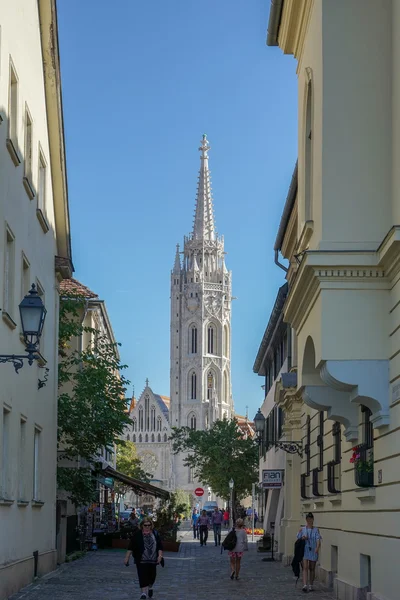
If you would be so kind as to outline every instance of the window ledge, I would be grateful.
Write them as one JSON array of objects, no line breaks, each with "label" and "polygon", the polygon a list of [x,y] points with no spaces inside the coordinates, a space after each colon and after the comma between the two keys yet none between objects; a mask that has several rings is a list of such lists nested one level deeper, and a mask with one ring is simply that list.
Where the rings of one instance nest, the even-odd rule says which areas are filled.
[{"label": "window ledge", "polygon": [[14,500],[13,499],[5,498],[0,498],[0,506],[11,506],[14,502]]},{"label": "window ledge", "polygon": [[311,498],[312,503],[317,506],[323,506],[325,501],[325,498],[320,496],[315,496]]},{"label": "window ledge", "polygon": [[356,490],[356,497],[362,502],[375,502],[376,496],[376,489],[375,487],[371,487],[369,488],[363,488]]},{"label": "window ledge", "polygon": [[40,508],[45,504],[44,501],[34,500],[32,500],[32,507]]},{"label": "window ledge", "polygon": [[35,192],[32,184],[30,179],[28,176],[24,176],[23,179],[23,184],[28,196],[30,200],[34,199],[35,195]]},{"label": "window ledge", "polygon": [[14,330],[17,326],[17,325],[7,311],[2,311],[2,317],[3,321],[7,324],[10,329]]},{"label": "window ledge", "polygon": [[328,498],[332,505],[340,505],[342,502],[342,498],[340,494],[335,494],[333,495],[328,497]]},{"label": "window ledge", "polygon": [[46,233],[49,231],[49,226],[46,218],[42,210],[38,208],[37,207],[36,213],[37,217],[42,228],[45,234]]},{"label": "window ledge", "polygon": [[20,165],[21,163],[21,159],[16,145],[13,141],[12,139],[8,138],[6,140],[6,146],[11,158],[13,163],[16,167]]},{"label": "window ledge", "polygon": [[303,507],[306,508],[311,506],[311,501],[309,500],[303,500],[302,503]]},{"label": "window ledge", "polygon": [[20,507],[25,507],[29,505],[29,501],[27,500],[18,500],[17,502],[17,506]]}]

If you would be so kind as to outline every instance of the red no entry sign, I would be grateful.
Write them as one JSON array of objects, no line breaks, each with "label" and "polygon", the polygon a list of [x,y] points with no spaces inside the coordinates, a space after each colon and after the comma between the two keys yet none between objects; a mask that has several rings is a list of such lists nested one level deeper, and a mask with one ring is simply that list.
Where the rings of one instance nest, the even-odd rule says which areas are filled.
[{"label": "red no entry sign", "polygon": [[202,488],[196,488],[194,492],[197,497],[200,497],[204,495],[204,489]]}]

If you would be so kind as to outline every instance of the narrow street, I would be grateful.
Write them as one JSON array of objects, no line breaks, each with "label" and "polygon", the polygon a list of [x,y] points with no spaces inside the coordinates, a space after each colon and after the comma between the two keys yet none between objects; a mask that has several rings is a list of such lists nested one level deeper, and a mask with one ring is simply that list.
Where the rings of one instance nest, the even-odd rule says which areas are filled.
[{"label": "narrow street", "polygon": [[[183,540],[179,554],[165,553],[165,569],[159,569],[154,594],[155,600],[206,600],[213,597],[219,600],[240,600],[249,598],[263,600],[294,600],[305,596],[299,582],[296,589],[291,569],[282,567],[281,563],[262,562],[262,555],[256,553],[255,544],[250,544],[249,552],[243,557],[243,570],[239,581],[231,581],[229,577],[228,557],[226,551],[222,556],[214,545],[212,532],[206,547],[200,547],[199,543],[192,540],[191,532],[186,531],[182,533]],[[84,558],[62,566],[58,571],[45,579],[26,588],[9,600],[129,600],[139,598],[140,594],[137,581],[136,570],[132,565],[125,567],[123,563],[124,552],[115,550],[88,553]],[[322,589],[316,581],[316,590],[310,594],[313,600],[333,600],[333,596]]]}]

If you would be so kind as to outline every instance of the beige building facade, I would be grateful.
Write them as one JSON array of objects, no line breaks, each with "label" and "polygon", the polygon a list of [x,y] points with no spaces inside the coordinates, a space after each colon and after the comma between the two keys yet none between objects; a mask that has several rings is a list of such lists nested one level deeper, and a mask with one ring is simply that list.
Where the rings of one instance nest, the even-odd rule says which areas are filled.
[{"label": "beige building facade", "polygon": [[16,0],[11,2],[1,2],[0,71],[0,289],[1,298],[0,354],[25,354],[18,306],[32,284],[36,285],[47,311],[40,347],[41,358],[30,366],[26,361],[17,375],[10,364],[1,364],[0,457],[0,596],[2,600],[33,580],[34,576],[45,574],[56,567],[56,474],[57,438],[58,283],[72,273],[65,157],[55,1],[47,0],[32,1]]},{"label": "beige building facade", "polygon": [[[400,457],[399,446],[400,406],[399,236],[398,157],[400,146],[400,4],[370,0],[284,0],[272,3],[267,43],[297,58],[299,123],[298,169],[285,208],[275,250],[290,261],[287,276],[289,291],[284,308],[284,318],[293,328],[297,356],[293,363],[297,378],[295,387],[285,388],[283,377],[277,387],[276,402],[285,409],[291,424],[286,430],[287,437],[302,436],[303,456],[292,478],[291,505],[288,514],[313,510],[323,538],[320,560],[320,578],[333,585],[337,599],[395,600],[399,594],[396,574],[397,558],[400,547]],[[293,537],[282,548],[283,555],[292,553]]]}]

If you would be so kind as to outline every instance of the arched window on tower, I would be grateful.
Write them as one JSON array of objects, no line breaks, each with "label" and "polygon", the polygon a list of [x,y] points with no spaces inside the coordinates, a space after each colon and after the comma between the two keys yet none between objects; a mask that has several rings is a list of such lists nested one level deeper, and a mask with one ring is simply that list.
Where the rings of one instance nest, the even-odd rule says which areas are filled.
[{"label": "arched window on tower", "polygon": [[130,441],[130,436],[128,433],[127,437],[127,441]]},{"label": "arched window on tower", "polygon": [[162,421],[161,416],[158,416],[157,419],[157,431],[161,431],[162,427]]},{"label": "arched window on tower", "polygon": [[132,437],[132,442],[136,443],[136,436],[134,433]]},{"label": "arched window on tower", "polygon": [[195,372],[192,372],[190,376],[190,398],[193,400],[197,399],[197,376]]},{"label": "arched window on tower", "polygon": [[159,432],[157,440],[159,442],[161,442],[161,435]]},{"label": "arched window on tower", "polygon": [[151,408],[151,431],[155,431],[156,429],[156,410],[154,404]]},{"label": "arched window on tower", "polygon": [[188,425],[192,430],[196,430],[197,422],[196,416],[195,413],[191,413],[188,418]]},{"label": "arched window on tower", "polygon": [[142,434],[139,434],[139,438],[137,439],[139,439],[139,443],[142,443]]},{"label": "arched window on tower", "polygon": [[143,431],[144,427],[144,426],[143,407],[141,405],[139,408],[139,431]]},{"label": "arched window on tower", "polygon": [[224,371],[223,380],[224,385],[223,394],[223,398],[225,403],[229,403],[229,384],[228,375],[226,371]]},{"label": "arched window on tower", "polygon": [[208,354],[216,354],[216,330],[214,325],[213,324],[209,324],[207,330],[207,350]]},{"label": "arched window on tower", "polygon": [[212,396],[212,392],[214,387],[214,376],[212,371],[209,371],[207,375],[207,399],[210,400]]},{"label": "arched window on tower", "polygon": [[146,396],[145,399],[145,430],[148,431],[149,431],[150,427],[150,421],[149,402],[150,400],[148,396]]},{"label": "arched window on tower", "polygon": [[224,328],[224,356],[228,358],[229,358],[230,354],[229,349],[230,351],[229,344],[229,329],[228,325],[225,325]]},{"label": "arched window on tower", "polygon": [[132,420],[132,431],[135,432],[137,431],[137,420],[135,416]]},{"label": "arched window on tower", "polygon": [[164,437],[164,442],[167,442],[168,440],[168,436],[165,432]]},{"label": "arched window on tower", "polygon": [[313,91],[311,75],[311,71],[307,70],[308,81],[306,85],[305,100],[305,113],[304,136],[304,162],[305,182],[304,195],[305,217],[305,221],[312,220],[313,216],[312,203],[312,173],[313,151],[313,125],[312,121],[313,117]]},{"label": "arched window on tower", "polygon": [[189,350],[191,354],[197,354],[197,328],[194,324],[190,326],[189,333]]},{"label": "arched window on tower", "polygon": [[154,432],[151,436],[151,440],[153,444],[155,441],[155,437]]},{"label": "arched window on tower", "polygon": [[148,442],[149,440],[148,434],[146,432],[145,438],[145,442]]}]

